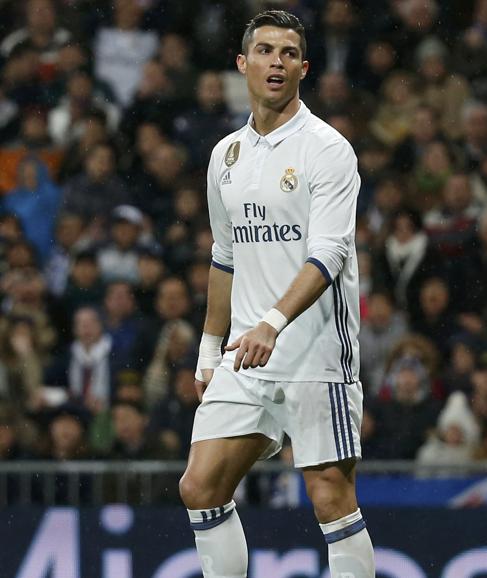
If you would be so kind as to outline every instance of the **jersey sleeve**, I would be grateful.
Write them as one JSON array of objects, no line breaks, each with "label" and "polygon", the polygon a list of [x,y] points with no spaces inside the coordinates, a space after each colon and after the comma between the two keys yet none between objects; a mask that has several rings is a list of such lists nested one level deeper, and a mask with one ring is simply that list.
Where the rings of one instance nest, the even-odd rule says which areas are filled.
[{"label": "jersey sleeve", "polygon": [[212,248],[212,266],[233,274],[233,258],[232,237],[231,222],[222,200],[217,175],[217,170],[215,158],[214,150],[210,159],[207,176],[207,193],[210,224],[214,241]]},{"label": "jersey sleeve", "polygon": [[344,138],[326,146],[317,147],[311,157],[308,171],[311,200],[307,242],[308,256],[307,262],[313,263],[319,268],[327,280],[331,284],[342,269],[346,259],[351,255],[354,247],[356,205],[360,184],[360,179],[357,169],[357,159],[349,143]]}]

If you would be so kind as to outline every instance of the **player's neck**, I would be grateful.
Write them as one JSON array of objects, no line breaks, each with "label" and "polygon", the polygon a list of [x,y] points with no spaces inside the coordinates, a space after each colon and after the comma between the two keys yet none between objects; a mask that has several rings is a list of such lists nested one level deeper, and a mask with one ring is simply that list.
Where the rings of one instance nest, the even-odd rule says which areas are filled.
[{"label": "player's neck", "polygon": [[253,120],[253,127],[257,133],[263,136],[267,135],[281,126],[291,119],[298,111],[300,106],[299,95],[298,95],[281,107],[272,108],[266,103],[254,101],[252,104]]}]

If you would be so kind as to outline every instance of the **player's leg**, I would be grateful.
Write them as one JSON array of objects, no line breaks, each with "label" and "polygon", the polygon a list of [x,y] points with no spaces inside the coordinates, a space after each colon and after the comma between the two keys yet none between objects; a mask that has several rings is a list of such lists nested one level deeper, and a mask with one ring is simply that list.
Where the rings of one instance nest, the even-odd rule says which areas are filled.
[{"label": "player's leg", "polygon": [[357,504],[355,488],[355,459],[346,459],[338,462],[303,468],[303,474],[308,495],[313,504],[315,513],[328,545],[328,552],[330,571],[332,578],[339,578],[344,576],[356,578],[375,578],[374,556],[372,544],[359,508]]},{"label": "player's leg", "polygon": [[362,388],[359,382],[350,384],[314,382],[284,384],[285,402],[278,406],[285,409],[285,429],[291,440],[295,465],[303,471],[307,491],[328,544],[331,574],[333,578],[371,578],[375,577],[372,545],[356,501],[355,486],[355,462],[361,456],[360,439],[360,430],[362,415]]},{"label": "player's leg", "polygon": [[246,436],[198,441],[192,445],[187,468],[180,482],[180,494],[188,510],[191,525],[194,531],[196,545],[201,562],[205,578],[247,578],[248,555],[245,537],[232,497],[239,482],[269,445],[270,440],[262,434],[252,434]]}]

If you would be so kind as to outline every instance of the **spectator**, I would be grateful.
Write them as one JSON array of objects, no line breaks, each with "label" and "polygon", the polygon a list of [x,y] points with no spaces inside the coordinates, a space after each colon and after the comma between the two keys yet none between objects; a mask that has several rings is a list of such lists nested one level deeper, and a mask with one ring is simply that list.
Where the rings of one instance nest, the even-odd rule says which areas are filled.
[{"label": "spectator", "polygon": [[174,373],[174,368],[184,360],[194,354],[196,346],[196,333],[192,325],[182,319],[175,319],[165,324],[159,334],[153,356],[149,363],[143,379],[143,384],[146,406],[152,409],[159,403],[164,401],[168,395],[168,388]]},{"label": "spectator", "polygon": [[175,137],[183,143],[188,150],[192,168],[197,171],[206,170],[211,151],[218,141],[233,130],[233,118],[226,104],[222,74],[212,71],[205,71],[199,75],[196,87],[196,106],[183,115],[177,117],[174,122]]},{"label": "spectator", "polygon": [[[47,446],[41,457],[45,459],[63,462],[74,460],[86,460],[93,457],[87,440],[88,417],[82,409],[70,404],[65,404],[54,411],[48,423],[48,437]],[[54,503],[59,504],[77,503],[88,504],[92,493],[92,478],[86,474],[81,474],[76,485],[70,483],[69,475],[64,473],[56,473],[54,479]],[[44,492],[39,483],[34,486],[34,499],[43,502]]]},{"label": "spectator", "polygon": [[113,7],[113,25],[109,27],[103,27],[98,30],[93,47],[96,77],[110,84],[118,103],[125,108],[130,105],[141,76],[143,64],[149,60],[157,51],[157,37],[153,32],[141,30],[141,25],[144,12],[143,5],[134,0],[115,0]]},{"label": "spectator", "polygon": [[45,282],[40,272],[32,267],[26,267],[21,269],[10,271],[3,276],[3,311],[11,316],[24,319],[33,324],[40,349],[43,354],[48,354],[56,343],[57,335],[55,324],[57,319],[49,301],[47,295]]},{"label": "spectator", "polygon": [[369,136],[361,139],[357,144],[359,167],[361,178],[361,187],[359,196],[357,202],[357,213],[360,218],[368,211],[375,195],[376,188],[387,173],[388,168],[391,161],[391,154],[389,148],[375,138]]},{"label": "spectator", "polygon": [[116,173],[116,164],[115,153],[112,147],[104,142],[95,145],[86,155],[83,172],[66,183],[61,207],[65,211],[79,215],[90,223],[89,235],[92,240],[100,240],[103,236],[103,228],[108,216],[115,207],[121,204],[127,204],[130,200],[126,187],[121,179]]},{"label": "spectator", "polygon": [[160,126],[167,129],[172,125],[172,121],[180,106],[175,99],[174,90],[165,68],[158,59],[154,58],[144,64],[131,106],[127,108],[122,121],[123,130],[132,140],[140,124],[151,122],[155,122]]},{"label": "spectator", "polygon": [[173,96],[178,102],[178,108],[187,108],[190,103],[194,98],[194,89],[196,82],[196,70],[191,57],[191,52],[190,41],[186,38],[179,34],[169,32],[161,36],[159,50],[159,58],[160,62],[165,69],[172,87]]},{"label": "spectator", "polygon": [[63,461],[87,459],[90,455],[90,451],[86,439],[86,432],[89,421],[89,416],[74,404],[64,404],[54,410],[50,418],[48,428],[49,438],[46,457],[44,458]]},{"label": "spectator", "polygon": [[108,240],[97,252],[100,271],[103,281],[108,283],[117,280],[126,281],[132,284],[138,283],[139,279],[138,259],[140,251],[145,247],[142,238],[142,231],[144,220],[143,215],[139,209],[130,205],[119,205],[113,210],[111,215],[112,221]]},{"label": "spectator", "polygon": [[424,154],[425,147],[432,142],[441,138],[438,113],[435,108],[424,104],[419,104],[414,111],[409,132],[396,148],[394,154],[393,164],[396,169],[402,173],[407,173],[415,167]]},{"label": "spectator", "polygon": [[487,2],[484,0],[477,0],[475,3],[475,10],[472,23],[467,29],[463,31],[455,46],[453,61],[456,69],[466,76],[472,83],[473,87],[485,95],[485,76],[487,72]]},{"label": "spectator", "polygon": [[434,427],[440,408],[439,403],[431,398],[430,385],[425,368],[417,361],[402,361],[394,368],[394,375],[391,379],[393,392],[392,400],[382,402],[379,409],[381,429],[384,447],[384,456],[390,459],[414,459],[418,450],[425,441],[428,435]]},{"label": "spectator", "polygon": [[464,104],[462,112],[462,134],[463,138],[460,142],[463,151],[465,167],[469,170],[476,170],[484,158],[487,154],[487,105],[479,101],[469,101]]},{"label": "spectator", "polygon": [[25,16],[26,26],[8,35],[3,41],[0,47],[0,51],[3,57],[9,57],[16,48],[27,43],[39,54],[42,67],[41,72],[44,78],[51,79],[57,62],[59,51],[70,39],[71,35],[69,31],[56,25],[56,12],[52,0],[28,0],[25,4]]},{"label": "spectator", "polygon": [[85,223],[81,217],[77,215],[68,213],[59,214],[56,223],[54,242],[49,255],[44,271],[48,289],[52,295],[58,297],[64,294],[68,280],[72,259],[75,253],[81,250],[86,242],[84,239]]},{"label": "spectator", "polygon": [[2,69],[2,86],[8,99],[15,103],[18,107],[25,108],[31,106],[38,106],[43,105],[46,99],[45,91],[40,81],[39,70],[39,56],[35,49],[28,43],[23,43],[15,47],[10,53]]},{"label": "spectator", "polygon": [[67,148],[59,169],[59,181],[63,183],[82,172],[86,157],[95,146],[109,142],[109,135],[106,115],[100,110],[96,109],[92,109],[84,114],[83,122],[79,122],[77,134],[70,137],[71,144]]},{"label": "spectator", "polygon": [[43,405],[41,385],[44,366],[47,362],[47,358],[42,348],[38,332],[32,321],[28,318],[10,316],[0,320],[0,361],[4,378],[2,385],[2,396],[7,399],[17,407],[20,412],[26,411],[37,412]]},{"label": "spectator", "polygon": [[199,403],[198,397],[194,385],[194,359],[190,358],[183,361],[176,369],[168,398],[160,402],[154,409],[151,416],[151,429],[158,432],[159,439],[163,446],[175,456],[180,459],[186,458],[189,451],[194,413]]},{"label": "spectator", "polygon": [[71,399],[93,414],[96,415],[107,409],[111,404],[113,378],[117,370],[123,365],[112,345],[112,339],[104,330],[99,313],[92,307],[82,307],[75,313],[73,324],[74,341],[62,357],[58,357],[46,372],[45,381],[48,385],[67,387]]},{"label": "spectator", "polygon": [[182,183],[174,192],[174,222],[166,229],[163,241],[166,251],[166,258],[171,267],[174,272],[182,272],[187,268],[194,258],[194,250],[195,234],[198,226],[201,221],[201,216],[203,205],[202,195],[198,189],[191,184]]},{"label": "spectator", "polygon": [[427,144],[412,176],[413,181],[414,199],[411,199],[411,203],[423,213],[430,211],[437,208],[441,205],[442,192],[448,180],[454,171],[455,165],[455,158],[453,152],[444,141],[433,141]]},{"label": "spectator", "polygon": [[57,186],[50,180],[46,166],[37,159],[26,157],[19,166],[19,173],[17,187],[8,193],[3,200],[3,209],[17,216],[20,220],[26,237],[35,247],[41,262],[45,262],[54,245],[54,226],[60,200],[60,192]]},{"label": "spectator", "polygon": [[[465,466],[472,460],[475,448],[480,440],[480,430],[469,418],[470,410],[465,396],[460,393],[452,393],[448,399],[438,418],[436,429],[425,443],[419,448],[416,458],[418,475],[432,476],[444,476],[448,477],[461,475],[461,471],[456,468],[452,471],[451,466]],[[443,466],[443,470],[436,468],[432,471],[420,466]]]},{"label": "spectator", "polygon": [[78,140],[84,129],[85,117],[94,110],[99,110],[106,116],[108,131],[113,132],[117,129],[120,117],[120,112],[114,104],[107,102],[106,96],[95,88],[93,80],[86,70],[80,69],[71,73],[67,81],[66,95],[60,101],[57,107],[50,111],[48,119],[48,127],[51,138],[58,146],[65,147],[74,140]]},{"label": "spectator", "polygon": [[391,220],[391,232],[386,238],[384,246],[375,253],[373,261],[373,287],[392,291],[397,304],[403,311],[408,312],[415,318],[419,307],[419,293],[421,284],[428,278],[442,273],[441,256],[432,248],[427,236],[422,228],[421,218],[418,212],[404,207],[396,212]]},{"label": "spectator", "polygon": [[135,296],[141,313],[149,318],[153,318],[155,314],[155,301],[158,287],[166,273],[166,265],[162,258],[161,251],[157,246],[143,248],[138,255],[138,283],[135,289]]},{"label": "spectator", "polygon": [[369,128],[372,134],[388,146],[396,146],[406,137],[409,132],[413,122],[414,113],[418,105],[419,101],[416,88],[416,78],[409,73],[404,71],[394,71],[386,78],[381,87],[382,99],[377,108],[376,113],[370,122]]},{"label": "spectator", "polygon": [[124,367],[135,368],[145,364],[151,354],[153,346],[149,329],[146,323],[138,313],[133,286],[125,281],[118,280],[110,282],[106,287],[103,303],[103,316],[107,332],[110,336],[115,350]]},{"label": "spectator", "polygon": [[190,316],[192,304],[187,285],[181,278],[175,277],[168,277],[160,282],[156,299],[156,311],[162,328],[166,322],[180,319],[185,319]]},{"label": "spectator", "polygon": [[145,214],[149,216],[152,221],[155,230],[160,230],[172,222],[172,207],[175,188],[179,179],[183,176],[187,160],[186,149],[171,143],[167,143],[156,147],[144,160],[144,173],[138,182],[134,184],[134,203]]},{"label": "spectator", "polygon": [[449,394],[459,390],[469,396],[473,390],[473,374],[475,367],[477,357],[482,346],[481,342],[470,335],[466,333],[454,337],[450,346],[450,360],[444,371],[441,379],[446,393]]},{"label": "spectator", "polygon": [[387,36],[383,35],[369,41],[365,49],[365,56],[361,68],[358,72],[358,85],[371,94],[377,94],[386,77],[390,74],[397,64],[397,54],[395,48]]},{"label": "spectator", "polygon": [[73,312],[82,307],[87,306],[91,306],[96,307],[102,302],[104,293],[104,286],[102,282],[96,255],[93,251],[87,250],[83,250],[75,255],[71,264],[68,278],[66,288],[62,296],[62,303],[66,312],[67,316],[71,316]]},{"label": "spectator", "polygon": [[408,334],[398,341],[392,349],[389,358],[386,363],[384,385],[380,393],[382,399],[391,399],[394,385],[389,379],[395,374],[396,368],[401,366],[401,364],[417,364],[425,369],[428,381],[431,385],[434,399],[442,398],[443,391],[440,388],[437,382],[438,372],[440,366],[439,353],[434,344],[429,339],[417,334]]},{"label": "spectator", "polygon": [[6,257],[7,249],[13,244],[22,240],[23,238],[23,232],[20,219],[15,215],[11,213],[4,213],[0,215],[0,274],[4,273],[8,268],[8,265],[6,261]]},{"label": "spectator", "polygon": [[344,73],[336,71],[323,72],[318,78],[317,83],[317,89],[310,99],[309,105],[312,112],[329,123],[331,117],[347,114],[353,124],[357,135],[362,137],[366,127],[366,123],[370,116],[372,108],[372,104],[369,96],[352,88]]},{"label": "spectator", "polygon": [[450,300],[450,291],[446,282],[440,278],[436,277],[430,279],[426,280],[420,288],[419,299],[419,308],[417,316],[411,320],[411,326],[414,331],[430,339],[435,345],[441,354],[444,362],[448,359],[450,340],[461,331],[451,311]]},{"label": "spectator", "polygon": [[367,393],[372,396],[377,396],[383,383],[385,364],[393,347],[400,338],[404,336],[407,330],[407,325],[403,315],[396,310],[389,295],[375,292],[370,295],[368,301],[368,314],[367,319],[363,321],[359,336],[361,364],[362,377]]},{"label": "spectator", "polygon": [[399,209],[405,204],[406,198],[406,191],[404,185],[399,176],[392,173],[385,173],[375,187],[373,201],[369,207],[366,217],[368,226],[374,238],[373,241],[375,246],[382,247],[390,231],[392,219]]},{"label": "spectator", "polygon": [[439,252],[447,266],[446,272],[448,277],[453,307],[460,311],[463,300],[463,287],[459,280],[467,276],[467,269],[474,253],[476,223],[481,211],[481,207],[474,199],[468,175],[457,172],[451,175],[446,182],[442,195],[442,201],[439,206],[426,214],[424,220],[426,230],[430,238],[432,246]]},{"label": "spectator", "polygon": [[148,417],[143,407],[135,402],[123,401],[118,401],[113,406],[111,411],[112,415],[114,435],[114,442],[109,454],[109,458],[119,460],[148,459],[157,460],[166,459],[172,454],[165,451],[164,447],[148,433],[147,429],[148,421]]},{"label": "spectator", "polygon": [[0,86],[0,146],[3,146],[5,143],[13,140],[18,132],[20,123],[19,108],[17,104],[6,96],[4,89]]},{"label": "spectator", "polygon": [[310,80],[315,80],[315,73],[326,72],[339,72],[354,79],[361,67],[361,57],[363,53],[362,38],[360,32],[358,15],[351,0],[331,0],[324,5],[321,14],[320,25],[311,40],[310,45],[310,59],[316,72],[310,71],[311,75]]},{"label": "spectator", "polygon": [[447,65],[448,53],[446,46],[435,37],[424,39],[416,48],[416,56],[419,66],[419,71],[421,82],[421,96],[423,100],[437,111],[440,117],[440,125],[442,132],[451,139],[455,139],[461,137],[461,112],[464,104],[470,96],[470,92],[468,84],[464,77],[458,74],[452,74]]}]

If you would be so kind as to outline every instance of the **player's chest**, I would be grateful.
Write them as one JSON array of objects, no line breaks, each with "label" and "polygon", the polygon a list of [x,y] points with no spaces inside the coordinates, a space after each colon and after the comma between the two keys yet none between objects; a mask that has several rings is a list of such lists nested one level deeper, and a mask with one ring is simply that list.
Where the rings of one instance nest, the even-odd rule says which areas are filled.
[{"label": "player's chest", "polygon": [[239,144],[232,143],[227,150],[219,175],[219,185],[223,202],[227,210],[231,213],[240,208],[244,202],[249,200],[263,204],[272,209],[287,212],[308,204],[309,200],[309,191],[305,171],[305,161],[303,152],[286,143],[273,147],[269,146],[264,140],[253,146],[249,143]]}]

